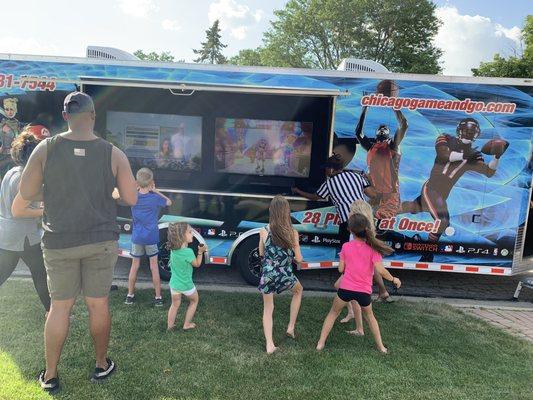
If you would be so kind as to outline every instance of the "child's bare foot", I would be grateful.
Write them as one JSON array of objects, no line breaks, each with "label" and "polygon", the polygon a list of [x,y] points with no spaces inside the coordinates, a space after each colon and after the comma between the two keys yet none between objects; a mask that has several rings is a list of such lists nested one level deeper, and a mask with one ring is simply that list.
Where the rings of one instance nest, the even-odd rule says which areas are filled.
[{"label": "child's bare foot", "polygon": [[342,323],[346,323],[355,318],[353,314],[349,313],[344,317],[344,318],[339,321]]},{"label": "child's bare foot", "polygon": [[267,354],[271,355],[272,354],[278,350],[279,348],[273,345],[271,346],[267,346],[266,349]]},{"label": "child's bare foot", "polygon": [[287,330],[286,333],[287,336],[293,339],[295,339],[295,336],[294,329],[290,330]]},{"label": "child's bare foot", "polygon": [[324,349],[325,345],[325,343],[321,343],[319,341],[316,347],[317,352],[318,351],[322,351]]},{"label": "child's bare foot", "polygon": [[377,349],[380,353],[385,355],[388,354],[388,349],[384,346],[380,346],[382,347],[377,347]]},{"label": "child's bare foot", "polygon": [[349,331],[345,331],[349,334],[355,336],[364,336],[364,332],[362,331],[356,330],[353,330]]},{"label": "child's bare foot", "polygon": [[194,329],[196,328],[196,324],[194,323],[190,323],[188,324],[184,324],[183,329],[183,330],[187,330]]}]

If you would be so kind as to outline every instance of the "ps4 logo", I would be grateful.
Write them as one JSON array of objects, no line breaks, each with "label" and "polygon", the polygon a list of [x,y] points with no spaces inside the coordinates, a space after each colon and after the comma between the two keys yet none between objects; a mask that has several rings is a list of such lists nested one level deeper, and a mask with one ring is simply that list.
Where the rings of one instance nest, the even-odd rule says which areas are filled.
[{"label": "ps4 logo", "polygon": [[456,252],[462,254],[466,253],[467,254],[478,254],[489,255],[491,250],[487,249],[470,247],[465,249],[463,246],[459,246],[459,247]]}]

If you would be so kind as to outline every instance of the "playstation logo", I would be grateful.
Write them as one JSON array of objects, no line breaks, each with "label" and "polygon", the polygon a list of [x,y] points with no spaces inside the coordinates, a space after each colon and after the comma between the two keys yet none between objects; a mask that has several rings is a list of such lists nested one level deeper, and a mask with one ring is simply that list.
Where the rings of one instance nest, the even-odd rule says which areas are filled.
[{"label": "playstation logo", "polygon": [[463,246],[459,246],[459,247],[456,252],[462,254],[466,252]]},{"label": "playstation logo", "polygon": [[224,237],[228,236],[228,235],[225,230],[221,230],[221,233],[220,231],[219,236]]},{"label": "playstation logo", "polygon": [[312,241],[314,243],[320,243],[320,239],[319,237],[315,235]]}]

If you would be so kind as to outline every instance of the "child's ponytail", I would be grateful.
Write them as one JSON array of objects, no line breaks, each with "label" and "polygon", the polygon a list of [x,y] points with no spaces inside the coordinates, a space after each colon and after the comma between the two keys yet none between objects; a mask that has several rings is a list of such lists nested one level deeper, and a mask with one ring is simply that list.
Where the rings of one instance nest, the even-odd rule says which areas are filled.
[{"label": "child's ponytail", "polygon": [[367,228],[365,231],[367,244],[373,249],[383,255],[388,255],[392,254],[394,250],[389,246],[387,245],[382,241],[376,238],[375,234],[371,230]]},{"label": "child's ponytail", "polygon": [[375,237],[375,234],[371,227],[370,222],[366,216],[362,214],[356,213],[350,216],[348,222],[348,227],[351,233],[356,237],[366,240],[367,244],[373,249],[383,255],[388,255],[392,254],[394,250],[383,242]]}]

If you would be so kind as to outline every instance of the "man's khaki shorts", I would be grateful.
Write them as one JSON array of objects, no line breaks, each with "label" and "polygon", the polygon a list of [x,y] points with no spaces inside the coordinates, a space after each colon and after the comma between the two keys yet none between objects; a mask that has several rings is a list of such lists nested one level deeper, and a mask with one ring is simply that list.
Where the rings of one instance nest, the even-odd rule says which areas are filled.
[{"label": "man's khaki shorts", "polygon": [[118,256],[118,241],[108,241],[62,249],[43,249],[43,254],[46,271],[48,276],[47,281],[50,294],[53,300],[68,300],[76,297],[81,291],[85,297],[99,298],[108,296],[113,277],[114,269]]}]

